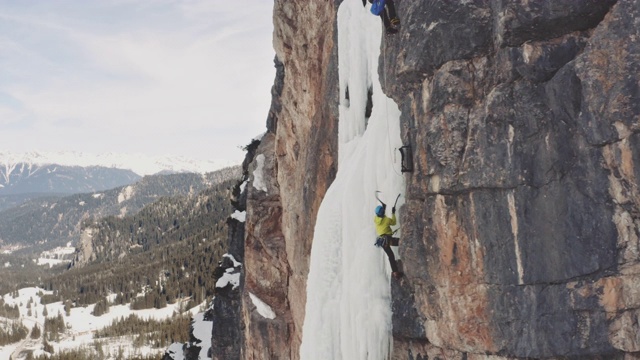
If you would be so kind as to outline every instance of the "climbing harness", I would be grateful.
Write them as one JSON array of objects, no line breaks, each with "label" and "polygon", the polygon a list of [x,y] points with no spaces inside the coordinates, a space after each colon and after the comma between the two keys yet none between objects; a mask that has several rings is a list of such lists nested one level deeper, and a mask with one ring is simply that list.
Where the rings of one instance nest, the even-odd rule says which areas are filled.
[{"label": "climbing harness", "polygon": [[384,235],[376,237],[376,242],[373,244],[377,247],[383,247],[387,246],[388,243],[390,238],[392,238],[399,229],[399,228],[395,230],[394,230],[391,235]]},{"label": "climbing harness", "polygon": [[383,236],[381,236],[376,238],[376,241],[374,245],[377,247],[382,247],[386,246],[387,240],[387,238]]}]

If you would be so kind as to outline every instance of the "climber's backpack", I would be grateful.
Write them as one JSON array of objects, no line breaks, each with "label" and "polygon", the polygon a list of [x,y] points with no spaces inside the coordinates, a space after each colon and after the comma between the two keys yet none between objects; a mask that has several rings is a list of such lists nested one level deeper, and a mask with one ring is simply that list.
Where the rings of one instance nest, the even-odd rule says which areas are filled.
[{"label": "climber's backpack", "polygon": [[371,13],[375,15],[380,15],[384,9],[385,4],[385,0],[375,0],[372,2]]}]

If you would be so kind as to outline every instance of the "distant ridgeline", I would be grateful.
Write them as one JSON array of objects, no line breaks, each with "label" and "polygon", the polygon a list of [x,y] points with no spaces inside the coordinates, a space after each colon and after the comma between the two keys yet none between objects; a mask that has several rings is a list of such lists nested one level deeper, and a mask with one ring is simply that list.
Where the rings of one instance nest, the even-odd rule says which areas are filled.
[{"label": "distant ridgeline", "polygon": [[23,163],[13,165],[0,168],[0,195],[31,193],[59,193],[69,194],[85,192],[99,191],[130,184],[140,179],[139,175],[130,170],[93,166],[86,167],[76,166],[63,166],[54,164],[44,165],[38,165]]},{"label": "distant ridgeline", "polygon": [[[190,173],[184,174],[158,175],[146,176],[134,184],[105,190],[93,190],[89,193],[82,193],[65,196],[58,194],[33,198],[19,205],[0,212],[0,239],[2,243],[30,245],[43,244],[47,248],[79,240],[82,221],[92,221],[109,216],[125,216],[137,213],[146,205],[165,197],[171,197],[197,194],[205,189],[231,179],[237,179],[240,175],[239,167],[232,167],[203,175]],[[133,177],[126,181],[124,176],[119,181],[131,182],[136,175],[130,172]],[[59,192],[63,187],[55,187]],[[14,198],[19,195],[7,195]]]},{"label": "distant ridgeline", "polygon": [[132,171],[128,170],[95,166],[86,167],[74,166],[64,166],[52,164],[48,165],[39,165],[23,163],[7,164],[0,168],[0,211],[18,205],[24,201],[41,196],[54,194],[58,195],[94,192],[131,184],[142,178]]}]

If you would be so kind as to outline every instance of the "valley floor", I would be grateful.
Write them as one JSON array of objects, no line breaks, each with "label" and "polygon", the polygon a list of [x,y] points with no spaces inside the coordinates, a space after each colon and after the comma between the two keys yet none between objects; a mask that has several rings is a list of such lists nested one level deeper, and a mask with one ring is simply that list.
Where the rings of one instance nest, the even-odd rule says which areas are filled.
[{"label": "valley floor", "polygon": [[[130,310],[129,305],[114,305],[110,306],[108,313],[98,316],[91,315],[95,304],[84,307],[73,307],[66,315],[64,302],[56,302],[45,305],[41,304],[41,296],[53,293],[39,288],[26,288],[19,290],[17,298],[8,293],[3,298],[5,303],[11,306],[18,305],[20,312],[19,321],[31,331],[36,324],[43,333],[37,340],[29,337],[19,342],[4,346],[0,346],[0,359],[9,359],[12,355],[14,360],[26,358],[28,352],[33,352],[34,356],[44,355],[43,347],[44,327],[45,317],[43,313],[47,314],[46,318],[54,318],[62,316],[66,328],[56,341],[49,341],[54,350],[54,354],[63,351],[86,348],[103,353],[106,359],[114,359],[120,354],[126,358],[136,355],[140,356],[159,355],[164,353],[167,347],[133,346],[135,335],[101,338],[94,338],[95,333],[109,326],[115,321],[134,315],[143,320],[163,320],[178,316],[182,314],[187,314],[196,321],[196,328],[195,337],[202,336],[208,329],[209,339],[204,336],[202,347],[210,342],[211,323],[203,321],[202,313],[206,302],[190,309],[183,309],[189,299],[182,300],[161,309]],[[0,318],[0,323],[10,323],[10,319]],[[182,329],[186,334],[189,329]]]}]

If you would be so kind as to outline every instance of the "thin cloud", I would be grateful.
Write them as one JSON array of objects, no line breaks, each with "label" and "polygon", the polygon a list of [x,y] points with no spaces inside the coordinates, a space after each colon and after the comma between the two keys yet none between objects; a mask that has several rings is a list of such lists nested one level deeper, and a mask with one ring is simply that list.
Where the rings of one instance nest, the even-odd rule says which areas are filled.
[{"label": "thin cloud", "polygon": [[[69,148],[97,153],[97,148],[120,152],[124,147],[141,148],[151,154],[174,148],[177,155],[206,158],[202,151],[207,148],[210,153],[227,154],[237,160],[243,155],[236,147],[246,144],[255,135],[263,131],[270,100],[270,88],[275,71],[272,62],[274,54],[271,43],[271,3],[266,1],[234,2],[187,1],[113,1],[105,2],[63,1],[39,2],[33,7],[0,4],[0,19],[12,22],[15,33],[0,33],[0,91],[22,105],[16,109],[0,100],[0,131],[11,131],[11,137],[0,146],[15,151],[39,149],[63,150]],[[115,27],[102,18],[116,17],[120,12],[126,12]],[[139,143],[135,146],[123,145],[125,140]],[[14,124],[25,124],[24,130]]]}]

